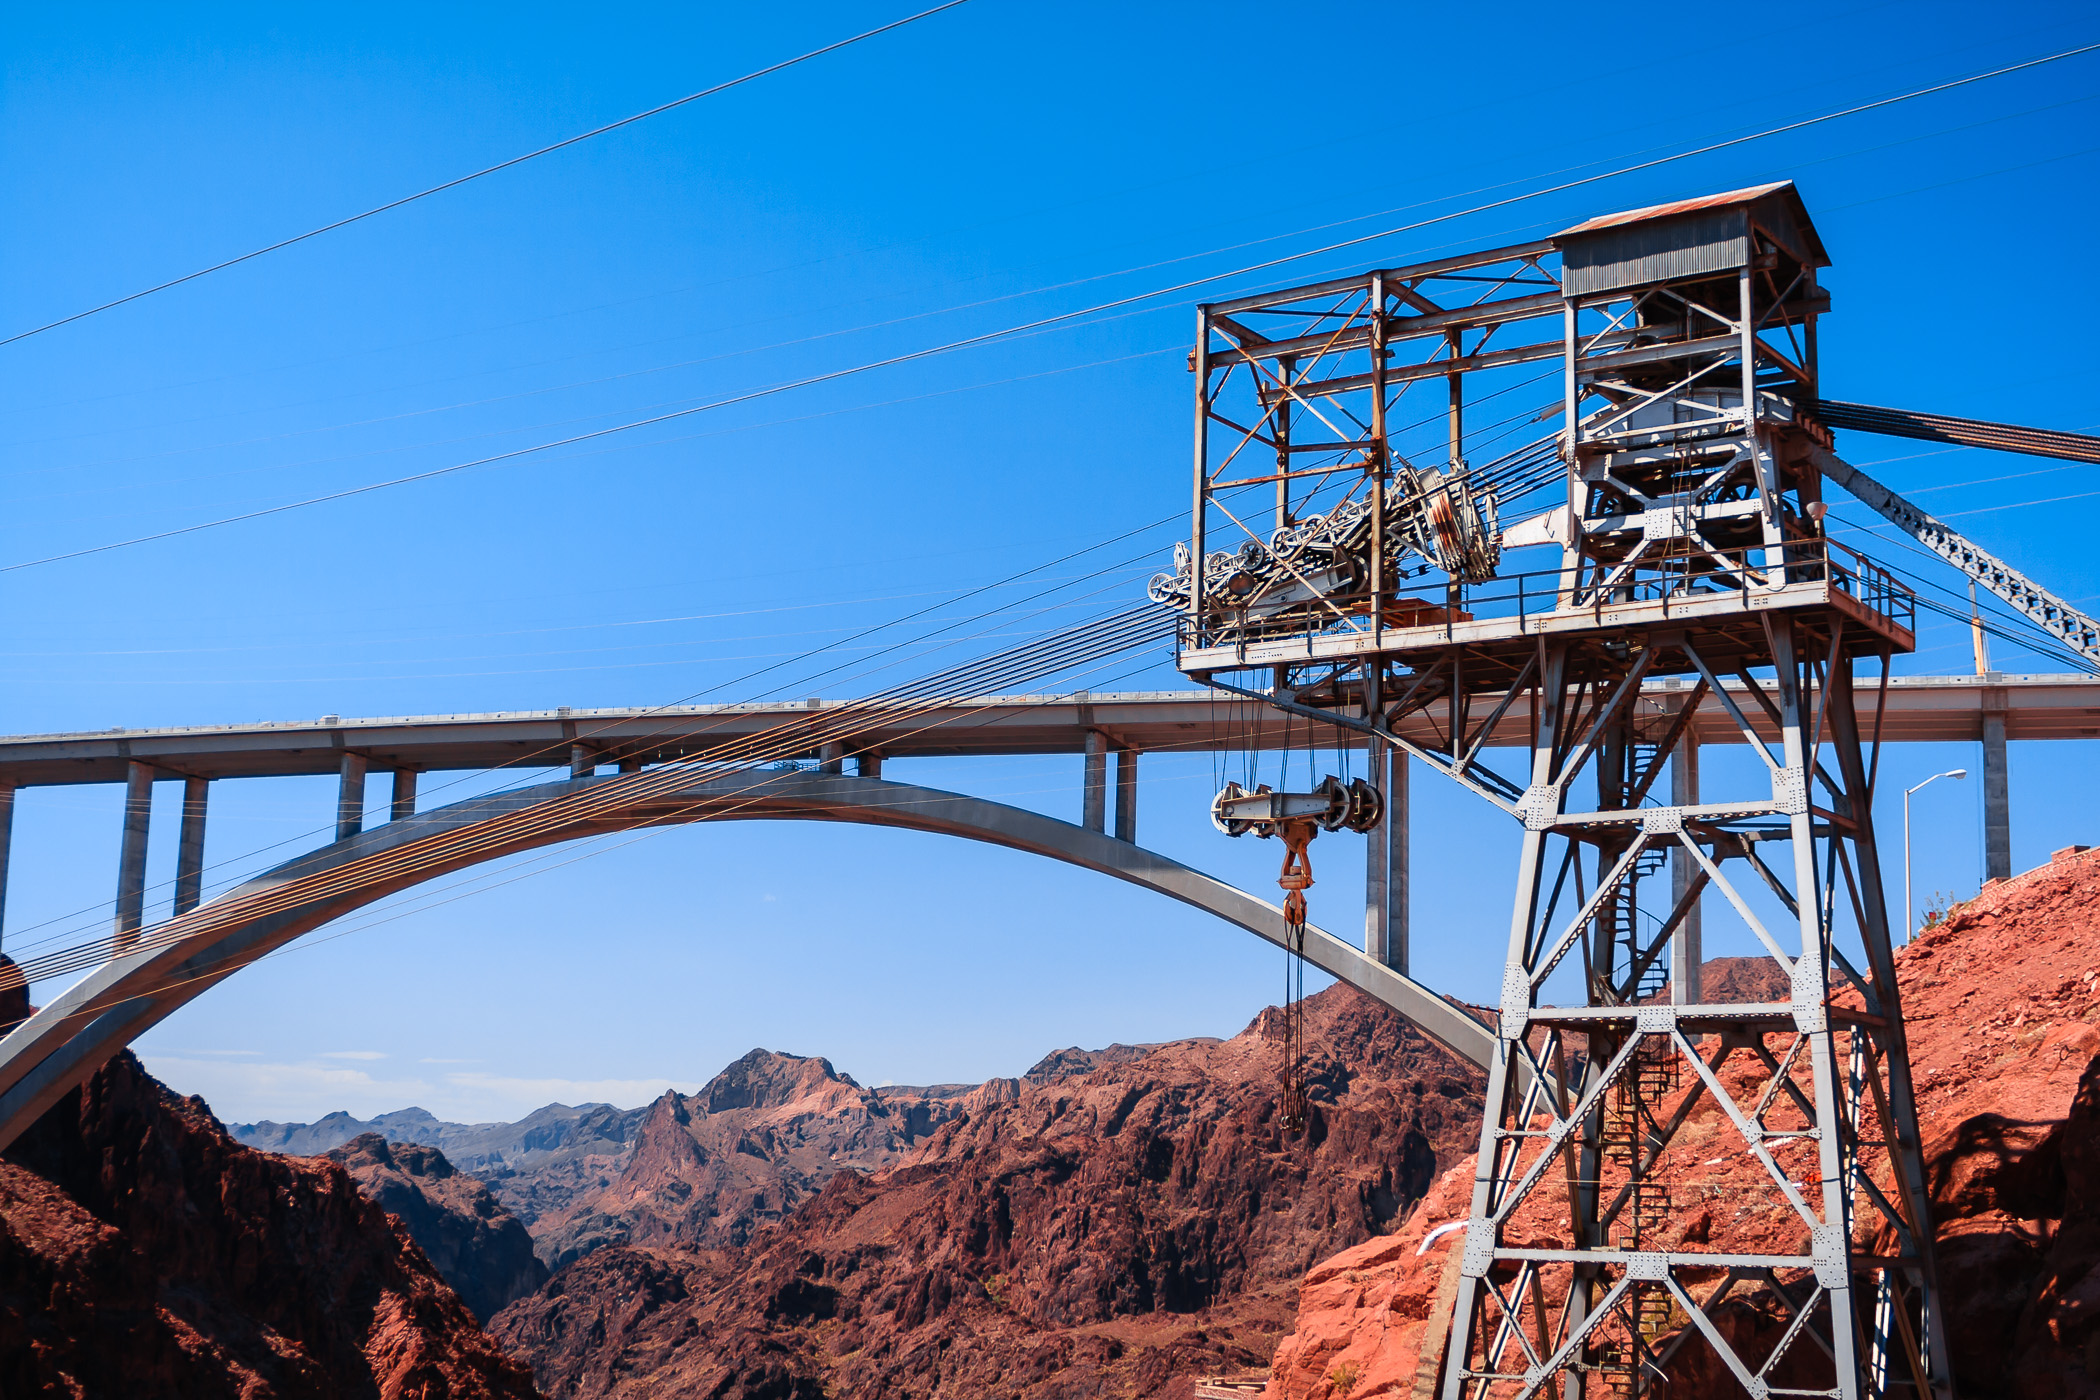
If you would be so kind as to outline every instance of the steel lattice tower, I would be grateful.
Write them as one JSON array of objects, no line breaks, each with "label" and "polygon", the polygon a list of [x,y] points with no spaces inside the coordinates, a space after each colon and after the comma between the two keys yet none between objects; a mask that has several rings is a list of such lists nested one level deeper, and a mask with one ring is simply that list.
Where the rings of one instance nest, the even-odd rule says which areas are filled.
[{"label": "steel lattice tower", "polygon": [[[1179,665],[1194,677],[1405,749],[1506,810],[1523,830],[1478,1166],[1440,1390],[1445,1399],[1656,1394],[1676,1353],[1702,1337],[1750,1394],[1949,1394],[1916,1113],[1871,811],[1879,725],[1876,687],[1854,676],[1912,648],[1913,600],[1886,572],[1824,536],[1820,467],[1831,438],[1814,420],[1823,247],[1792,185],[1781,184],[1591,221],[1553,239],[1201,308],[1193,546],[1153,592],[1186,610]],[[1560,432],[1489,464],[1467,463],[1464,388],[1548,359],[1561,362]],[[1751,1006],[1697,1001],[1697,919],[1731,913],[1788,975],[1789,1000]],[[1681,1236],[1686,1168],[1739,1153],[1757,1184],[1728,1203],[1762,1213],[1786,1247],[1760,1254]],[[1681,755],[1697,716],[1719,706],[1754,757],[1738,792],[1699,794]],[[1395,406],[1414,384],[1445,384],[1435,450],[1405,438]],[[1522,781],[1479,762],[1488,735],[1521,723],[1532,741]],[[1554,507],[1504,530],[1497,504],[1546,482]],[[1408,744],[1393,724],[1420,710],[1441,717],[1442,746]],[[1274,529],[1255,533],[1246,491],[1274,482]],[[1770,1326],[1722,1325],[1727,1303],[1758,1295]],[[1440,599],[1401,596],[1408,580],[1433,568],[1446,579]],[[1531,572],[1509,572],[1502,551],[1560,554]],[[1246,536],[1238,550],[1214,548],[1222,521]],[[1489,344],[1528,322],[1531,340]]]}]

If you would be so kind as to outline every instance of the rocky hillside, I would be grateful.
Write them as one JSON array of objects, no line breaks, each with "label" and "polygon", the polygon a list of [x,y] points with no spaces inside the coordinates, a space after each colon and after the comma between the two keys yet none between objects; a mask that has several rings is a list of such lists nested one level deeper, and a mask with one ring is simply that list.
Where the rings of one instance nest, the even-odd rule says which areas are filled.
[{"label": "rocky hillside", "polygon": [[[1990,888],[1897,953],[1931,1186],[1952,1362],[1962,1394],[1982,1400],[2100,1400],[2100,1124],[2100,852],[2067,859]],[[1466,1214],[1472,1165],[1464,1161],[1445,1176],[1401,1233],[1332,1255],[1309,1273],[1302,1288],[1298,1328],[1277,1350],[1271,1400],[1327,1400],[1345,1375],[1351,1400],[1411,1395],[1425,1331],[1440,1342],[1442,1327],[1428,1327],[1461,1234],[1446,1235],[1417,1256],[1428,1231]],[[1729,1140],[1710,1105],[1691,1117],[1679,1170],[1674,1235],[1752,1250],[1793,1244],[1785,1214],[1746,1210],[1752,1167],[1740,1152],[1713,1154]],[[1704,1397],[1741,1395],[1710,1349],[1696,1342],[1681,1353],[1679,1387]],[[1519,1212],[1519,1226],[1549,1248],[1564,1225],[1564,1199],[1551,1181]],[[1724,982],[1709,969],[1706,985],[1753,993],[1777,968],[1731,968]],[[1752,1334],[1779,1332],[1752,1297],[1728,1322]],[[1797,1172],[1812,1165],[1799,1149],[1783,1165]]]},{"label": "rocky hillside", "polygon": [[[625,1111],[606,1104],[548,1105],[516,1123],[459,1124],[414,1107],[361,1120],[341,1111],[310,1123],[234,1124],[229,1131],[246,1144],[289,1155],[326,1154],[363,1135],[437,1148],[451,1165],[487,1184],[501,1205],[529,1229],[543,1262],[557,1268],[609,1243],[677,1244],[704,1247],[739,1244],[816,1193],[838,1170],[874,1171],[898,1164],[908,1151],[950,1118],[971,1085],[864,1088],[823,1060],[754,1049],[693,1095],[668,1092],[651,1105]],[[1029,1073],[1050,1078],[1142,1053],[1145,1047],[1117,1046],[1102,1051],[1060,1050]]]},{"label": "rocky hillside", "polygon": [[[1472,1149],[1482,1079],[1369,998],[1336,986],[1308,1003],[1310,1122],[1302,1133],[1286,1132],[1278,1114],[1281,1018],[1269,1011],[1233,1040],[1172,1043],[1029,1080],[996,1080],[949,1100],[953,1115],[897,1167],[868,1176],[838,1171],[813,1199],[739,1248],[705,1250],[669,1244],[603,1247],[557,1274],[540,1294],[509,1307],[490,1326],[556,1396],[606,1396],[647,1375],[653,1396],[761,1397],[930,1394],[1151,1394],[1199,1370],[1259,1365],[1289,1323],[1297,1280],[1312,1260],[1392,1228],[1448,1162]],[[807,1068],[796,1071],[797,1103],[815,1106],[803,1128],[856,1125],[866,1104]],[[703,1119],[684,1102],[651,1118],[669,1156]],[[755,1088],[742,1102],[757,1110],[780,1090]]]},{"label": "rocky hillside", "polygon": [[47,1114],[0,1159],[0,1395],[123,1396],[130,1400],[331,1400],[369,1397],[491,1400],[536,1396],[528,1371],[500,1352],[404,1231],[333,1162],[288,1159],[247,1149],[230,1138],[200,1100],[171,1095],[124,1053]]},{"label": "rocky hillside", "polygon": [[437,1270],[479,1320],[485,1321],[507,1304],[537,1290],[548,1278],[548,1268],[535,1256],[531,1236],[478,1179],[458,1171],[438,1149],[409,1143],[393,1144],[377,1133],[366,1133],[323,1155],[347,1169],[361,1192],[398,1218]]},{"label": "rocky hillside", "polygon": [[556,1269],[608,1244],[712,1248],[745,1244],[759,1228],[782,1219],[841,1171],[869,1173],[895,1165],[921,1139],[955,1116],[963,1099],[951,1085],[936,1090],[870,1091],[835,1070],[827,1060],[753,1049],[690,1097],[670,1090],[644,1111],[634,1133],[634,1147],[619,1171],[604,1187],[579,1195],[568,1207],[541,1215],[533,1225],[540,1255]]}]

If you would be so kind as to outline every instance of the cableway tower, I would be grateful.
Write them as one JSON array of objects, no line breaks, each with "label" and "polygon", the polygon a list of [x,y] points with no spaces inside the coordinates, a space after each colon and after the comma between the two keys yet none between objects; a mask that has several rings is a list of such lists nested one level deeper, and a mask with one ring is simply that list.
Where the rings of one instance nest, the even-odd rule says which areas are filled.
[{"label": "cableway tower", "polygon": [[[1595,219],[1550,238],[1200,307],[1192,536],[1151,592],[1179,612],[1178,667],[1195,679],[1413,755],[1505,811],[1523,830],[1480,1156],[1440,1386],[1444,1398],[1661,1395],[1675,1356],[1702,1338],[1751,1394],[1950,1394],[1918,1127],[1872,816],[1879,680],[1914,643],[1914,595],[1824,530],[1826,478],[1853,483],[1819,411],[1817,335],[1828,255],[1794,186],[1781,183]],[[1785,1002],[1713,1005],[1697,1001],[1697,923],[1701,907],[1738,918],[1791,979]],[[1677,1181],[1688,1165],[1724,1152],[1756,1164],[1742,1204],[1786,1221],[1776,1252],[1733,1253],[1724,1228],[1688,1232]],[[1738,791],[1702,793],[1684,742],[1695,711],[1722,706],[1760,762]],[[1753,1344],[1716,1323],[1727,1300],[1755,1294],[1776,1324]],[[1490,736],[1519,727],[1531,742],[1524,772],[1497,772],[1481,759]],[[1683,1126],[1717,1108],[1721,1136],[1690,1142]],[[1411,743],[1398,721],[1427,716],[1443,742]]]}]

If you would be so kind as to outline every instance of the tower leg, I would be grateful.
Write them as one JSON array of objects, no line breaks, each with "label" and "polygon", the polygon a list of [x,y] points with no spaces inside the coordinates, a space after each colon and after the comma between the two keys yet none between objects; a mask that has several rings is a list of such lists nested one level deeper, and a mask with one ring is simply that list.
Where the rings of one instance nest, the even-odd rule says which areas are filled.
[{"label": "tower leg", "polygon": [[[1660,651],[1675,647],[1722,692],[1694,643],[1660,637],[1617,664],[1569,644],[1547,647],[1532,710],[1537,719],[1497,1037],[1441,1394],[1445,1400],[1662,1396],[1672,1357],[1685,1346],[1710,1347],[1746,1390],[1830,1394],[1844,1400],[1946,1393],[1945,1352],[1917,1127],[1849,670],[1830,638],[1776,624],[1766,632],[1771,677],[1724,698],[1770,782],[1703,801],[1688,763],[1667,808],[1638,801],[1669,757],[1641,741],[1631,724],[1641,673]],[[1642,989],[1660,960],[1697,945],[1687,925],[1709,885],[1790,975],[1788,1000],[1712,1013],[1679,996],[1664,1004]],[[1730,1199],[1797,1224],[1800,1245],[1747,1267],[1726,1241],[1683,1237],[1690,1201],[1672,1196],[1690,1163],[1671,1143],[1697,1112],[1721,1134],[1695,1155],[1729,1154],[1757,1168]],[[1705,1314],[1729,1291],[1712,1285],[1733,1270],[1794,1328],[1781,1375],[1763,1343],[1741,1355]],[[1866,968],[1851,970],[1833,936],[1835,911],[1858,911]],[[1669,906],[1642,907],[1634,892],[1671,862]],[[1893,1254],[1860,1262],[1853,1240],[1893,1231]],[[1592,764],[1599,805],[1583,812],[1568,800]],[[1775,897],[1788,922],[1762,918]],[[1883,1320],[1867,1331],[1863,1306]]]}]

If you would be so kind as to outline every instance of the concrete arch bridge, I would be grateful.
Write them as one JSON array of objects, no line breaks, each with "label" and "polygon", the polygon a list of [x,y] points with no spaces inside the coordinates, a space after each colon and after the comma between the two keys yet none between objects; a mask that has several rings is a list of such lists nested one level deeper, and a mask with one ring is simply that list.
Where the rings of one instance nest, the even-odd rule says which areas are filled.
[{"label": "concrete arch bridge", "polygon": [[[0,738],[0,916],[15,790],[35,785],[125,782],[127,790],[113,932],[103,956],[70,966],[87,974],[0,1040],[0,1147],[136,1036],[238,969],[312,930],[398,891],[479,863],[564,841],[649,826],[726,819],[839,820],[938,833],[1022,850],[1130,882],[1185,902],[1280,946],[1286,938],[1279,908],[1136,844],[1136,766],[1139,753],[1284,748],[1292,741],[1282,717],[1201,691],[960,700],[887,733],[876,725],[854,741],[853,774],[843,744],[816,745],[805,768],[731,771],[705,767],[712,752],[807,724],[822,702],[618,711],[571,711],[310,722]],[[2086,676],[1899,678],[1890,684],[1887,739],[1984,741],[1988,873],[2010,874],[2006,739],[2091,737],[2100,732],[2100,681]],[[1304,954],[1316,966],[1387,1003],[1456,1054],[1485,1065],[1495,1042],[1481,1021],[1407,975],[1407,765],[1376,762],[1388,796],[1388,820],[1368,844],[1367,910],[1361,941],[1308,928]],[[340,780],[334,842],[201,902],[208,790],[221,778],[332,774]],[[1075,824],[967,795],[883,780],[885,757],[1082,753],[1081,820]],[[172,918],[147,926],[144,879],[153,787],[158,780],[185,784]],[[422,771],[568,767],[569,778],[418,812],[415,781]],[[1711,695],[1691,725],[1694,742],[1741,742],[1741,733]],[[373,768],[393,775],[385,822],[366,828],[366,777]],[[1422,744],[1434,748],[1441,717],[1427,709],[1412,717]],[[1642,699],[1663,712],[1686,697],[1663,681]],[[1505,732],[1517,744],[1528,727],[1517,705]],[[389,875],[388,861],[416,857]]]},{"label": "concrete arch bridge", "polygon": [[[984,799],[875,778],[789,769],[711,774],[700,768],[687,782],[628,801],[596,802],[588,819],[549,824],[518,821],[526,814],[620,784],[620,775],[574,777],[403,816],[298,857],[129,940],[118,938],[113,955],[0,1039],[0,1147],[5,1145],[133,1039],[225,978],[315,929],[397,892],[466,868],[548,845],[645,827],[720,820],[780,819],[852,822],[956,836],[1040,855],[1139,885],[1204,910],[1278,946],[1288,946],[1279,908],[1143,847],[1085,827]],[[1339,938],[1309,926],[1304,943],[1306,960],[1393,1006],[1438,1042],[1476,1063],[1485,1063],[1493,1045],[1487,1027],[1462,1009]],[[450,855],[417,863],[397,876],[289,902],[270,895],[432,843],[449,837]]]}]

